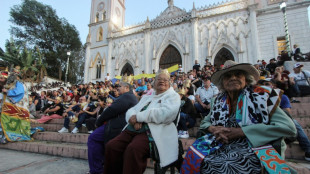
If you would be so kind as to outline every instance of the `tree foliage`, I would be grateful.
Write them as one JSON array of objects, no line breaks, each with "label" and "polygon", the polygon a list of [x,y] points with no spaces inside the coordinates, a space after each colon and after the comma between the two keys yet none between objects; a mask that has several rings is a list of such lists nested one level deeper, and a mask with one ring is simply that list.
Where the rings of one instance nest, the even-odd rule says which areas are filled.
[{"label": "tree foliage", "polygon": [[[80,65],[73,63],[78,59],[83,59],[84,55],[82,56],[79,54],[83,49],[79,36],[79,34],[75,27],[67,22],[67,20],[58,17],[55,10],[50,6],[41,3],[34,0],[24,0],[22,4],[14,6],[10,11],[11,16],[10,21],[14,24],[9,31],[16,41],[17,45],[24,43],[26,43],[28,48],[38,48],[41,55],[41,61],[47,64],[46,69],[49,76],[57,78],[64,79],[67,57],[67,51],[71,51],[71,56],[69,65],[71,70],[78,70]],[[68,78],[68,81],[75,83],[73,78]],[[83,73],[83,71],[74,73]]]}]

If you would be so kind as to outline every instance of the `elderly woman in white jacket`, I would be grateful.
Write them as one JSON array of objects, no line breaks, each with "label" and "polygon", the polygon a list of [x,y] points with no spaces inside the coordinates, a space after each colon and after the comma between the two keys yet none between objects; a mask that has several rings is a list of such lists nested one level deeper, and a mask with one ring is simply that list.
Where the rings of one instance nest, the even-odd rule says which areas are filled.
[{"label": "elderly woman in white jacket", "polygon": [[150,153],[149,142],[154,141],[158,149],[161,167],[167,166],[178,159],[178,136],[176,127],[173,122],[177,116],[180,106],[180,98],[170,85],[169,81],[170,79],[170,75],[167,70],[160,70],[157,74],[155,79],[154,86],[155,92],[151,95],[144,95],[138,104],[127,111],[126,116],[127,126],[121,134],[109,142],[106,146],[105,154],[104,171],[105,174],[116,174],[120,173],[133,174],[143,174],[147,165],[147,159]]}]

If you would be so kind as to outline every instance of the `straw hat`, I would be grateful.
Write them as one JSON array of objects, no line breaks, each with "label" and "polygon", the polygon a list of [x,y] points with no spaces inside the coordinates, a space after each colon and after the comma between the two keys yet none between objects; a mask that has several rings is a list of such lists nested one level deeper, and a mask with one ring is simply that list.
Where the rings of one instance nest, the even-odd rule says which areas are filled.
[{"label": "straw hat", "polygon": [[224,64],[224,65],[223,69],[216,72],[211,76],[211,82],[217,86],[219,85],[220,79],[222,75],[230,71],[237,70],[241,70],[246,72],[253,76],[256,81],[259,80],[260,74],[258,70],[252,65],[248,63],[239,63],[239,64],[236,62],[231,60],[227,60]]}]

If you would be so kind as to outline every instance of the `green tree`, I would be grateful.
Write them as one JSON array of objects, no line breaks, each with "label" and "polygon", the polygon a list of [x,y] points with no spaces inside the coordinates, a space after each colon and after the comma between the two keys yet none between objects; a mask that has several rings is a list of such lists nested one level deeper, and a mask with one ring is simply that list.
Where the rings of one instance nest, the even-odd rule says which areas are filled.
[{"label": "green tree", "polygon": [[8,40],[6,40],[5,47],[5,52],[4,52],[0,55],[2,59],[10,64],[19,65],[21,66],[22,64],[22,60],[21,62],[22,57],[21,52],[21,46],[17,45],[11,37],[10,41]]},{"label": "green tree", "polygon": [[6,51],[1,54],[0,53],[0,58],[5,61],[9,63],[10,65],[19,66],[21,67],[21,71],[23,79],[32,80],[33,82],[36,78],[36,75],[38,71],[37,67],[34,64],[37,58],[37,54],[35,50],[29,49],[27,48],[25,44],[23,45],[18,45],[11,37],[11,41],[7,40],[5,45],[6,49]]},{"label": "green tree", "polygon": [[[24,0],[21,5],[17,5],[12,8],[10,12],[11,17],[10,20],[15,26],[11,27],[10,31],[17,43],[28,43],[27,47],[32,47],[37,46],[42,54],[43,54],[42,61],[47,64],[46,69],[49,75],[50,76],[61,79],[64,79],[66,66],[67,54],[66,56],[67,51],[71,51],[72,55],[78,55],[83,48],[81,42],[79,38],[79,34],[75,27],[67,22],[67,20],[58,17],[55,10],[50,6],[41,3],[34,0]],[[74,59],[70,59],[70,69],[78,69],[78,67],[72,67],[77,65],[73,63]],[[68,78],[70,82],[76,82],[72,79]],[[80,58],[79,56],[74,58]]]}]

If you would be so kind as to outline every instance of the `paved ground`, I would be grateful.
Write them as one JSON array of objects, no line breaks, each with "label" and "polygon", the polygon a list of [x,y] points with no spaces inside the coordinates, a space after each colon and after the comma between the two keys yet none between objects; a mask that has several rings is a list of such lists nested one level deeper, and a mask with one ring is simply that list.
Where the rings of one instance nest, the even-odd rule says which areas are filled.
[{"label": "paved ground", "polygon": [[[0,174],[86,174],[89,169],[87,160],[69,158],[54,156],[38,154],[34,153],[24,152],[17,151],[4,149],[0,149]],[[147,169],[144,174],[150,174],[154,173],[152,169]]]}]

